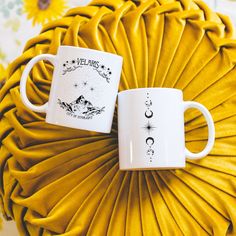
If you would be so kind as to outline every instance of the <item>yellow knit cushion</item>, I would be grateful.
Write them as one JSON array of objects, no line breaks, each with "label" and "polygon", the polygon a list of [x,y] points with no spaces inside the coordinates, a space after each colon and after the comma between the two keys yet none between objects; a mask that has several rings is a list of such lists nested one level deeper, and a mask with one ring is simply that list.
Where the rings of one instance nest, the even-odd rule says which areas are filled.
[{"label": "yellow knit cushion", "polygon": [[[15,220],[21,235],[103,236],[107,235],[116,236],[128,235],[132,236],[213,235],[220,236],[227,235],[236,235],[236,74],[236,43],[232,25],[227,17],[213,13],[203,2],[186,0],[179,1],[165,0],[128,1],[120,0],[94,0],[90,6],[72,9],[61,19],[46,25],[38,36],[28,41],[23,54],[10,65],[6,82],[0,92],[0,134],[2,142],[0,150],[1,186],[0,190],[4,214]],[[205,158],[198,161],[188,161],[186,168],[177,170],[120,172],[118,164],[117,121],[116,112],[111,135],[53,126],[44,122],[45,115],[33,112],[24,107],[21,101],[19,91],[19,83],[22,72],[28,61],[35,56],[42,53],[55,54],[59,45],[69,45],[85,47],[116,53],[124,57],[124,63],[119,90],[141,87],[175,87],[183,90],[185,100],[194,100],[203,104],[209,109],[214,118],[216,129],[216,141],[213,151]],[[32,70],[27,88],[31,101],[35,104],[43,104],[48,100],[53,68],[48,62],[41,62]],[[186,146],[192,151],[199,151],[204,147],[207,137],[207,125],[199,112],[194,110],[186,112]]]}]

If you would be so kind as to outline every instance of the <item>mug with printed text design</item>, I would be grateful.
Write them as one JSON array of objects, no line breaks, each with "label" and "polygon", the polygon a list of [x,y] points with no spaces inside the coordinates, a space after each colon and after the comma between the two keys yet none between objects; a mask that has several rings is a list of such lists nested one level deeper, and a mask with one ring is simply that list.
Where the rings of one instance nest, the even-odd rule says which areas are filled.
[{"label": "mug with printed text design", "polygon": [[[121,170],[139,170],[185,168],[186,157],[190,159],[198,159],[207,155],[211,150],[214,144],[215,132],[214,123],[210,113],[204,106],[199,103],[190,101],[183,101],[183,95],[182,90],[166,88],[141,88],[122,91],[118,95],[118,119],[119,153],[119,164]],[[201,111],[207,121],[208,129],[208,141],[204,150],[198,153],[192,153],[185,147],[184,124],[184,112],[190,108],[195,108]]]},{"label": "mug with printed text design", "polygon": [[[80,129],[105,133],[109,133],[111,129],[116,100],[122,67],[122,57],[114,54],[91,49],[69,46],[60,46],[56,55],[46,54],[42,54],[35,57],[27,64],[22,75],[20,85],[20,91],[23,103],[30,109],[36,112],[46,112],[46,122],[57,125]],[[26,93],[26,88],[27,78],[33,66],[40,60],[48,60],[54,65],[54,69],[51,88],[48,103],[41,106],[33,105],[29,100]]]}]

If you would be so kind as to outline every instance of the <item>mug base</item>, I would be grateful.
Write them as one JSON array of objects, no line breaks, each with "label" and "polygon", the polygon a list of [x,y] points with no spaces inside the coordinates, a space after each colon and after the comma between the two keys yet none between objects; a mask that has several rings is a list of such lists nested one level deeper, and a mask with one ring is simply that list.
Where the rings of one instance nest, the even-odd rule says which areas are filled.
[{"label": "mug base", "polygon": [[153,170],[168,170],[177,169],[181,169],[185,168],[185,164],[184,166],[172,166],[170,167],[166,166],[150,167],[120,167],[119,169],[122,171],[138,171]]},{"label": "mug base", "polygon": [[111,129],[98,129],[94,128],[88,129],[84,127],[79,127],[75,125],[73,125],[66,123],[61,123],[54,121],[52,121],[46,117],[46,118],[45,122],[52,125],[64,127],[75,129],[84,130],[88,131],[101,133],[108,134],[111,132]]}]

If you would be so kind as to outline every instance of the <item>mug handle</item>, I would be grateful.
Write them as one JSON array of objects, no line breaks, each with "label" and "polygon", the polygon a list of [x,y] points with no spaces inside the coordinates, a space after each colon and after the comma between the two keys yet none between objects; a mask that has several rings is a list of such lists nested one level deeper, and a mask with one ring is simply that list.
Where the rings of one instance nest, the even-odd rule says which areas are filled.
[{"label": "mug handle", "polygon": [[212,117],[210,113],[205,106],[197,102],[187,101],[188,102],[184,102],[184,113],[187,109],[191,108],[195,108],[202,112],[202,113],[206,120],[208,127],[208,140],[207,144],[204,149],[200,152],[198,153],[194,153],[190,152],[186,147],[185,149],[185,153],[188,159],[198,159],[202,158],[208,154],[210,152],[214,145],[215,135],[215,131],[214,122]]},{"label": "mug handle", "polygon": [[41,54],[31,59],[26,66],[23,72],[20,83],[20,92],[22,100],[24,105],[33,111],[38,112],[42,112],[46,113],[48,106],[48,102],[43,105],[39,106],[36,106],[32,104],[29,100],[27,96],[26,89],[26,85],[28,76],[31,70],[36,63],[41,60],[46,60],[50,61],[55,67],[56,57],[55,55],[47,54]]}]

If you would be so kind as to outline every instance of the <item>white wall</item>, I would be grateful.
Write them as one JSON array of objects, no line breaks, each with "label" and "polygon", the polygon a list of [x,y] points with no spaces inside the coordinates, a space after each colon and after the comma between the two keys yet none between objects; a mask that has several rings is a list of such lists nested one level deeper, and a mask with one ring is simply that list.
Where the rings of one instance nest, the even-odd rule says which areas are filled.
[{"label": "white wall", "polygon": [[236,27],[236,0],[205,0],[205,1],[214,11],[230,16],[230,17]]}]

